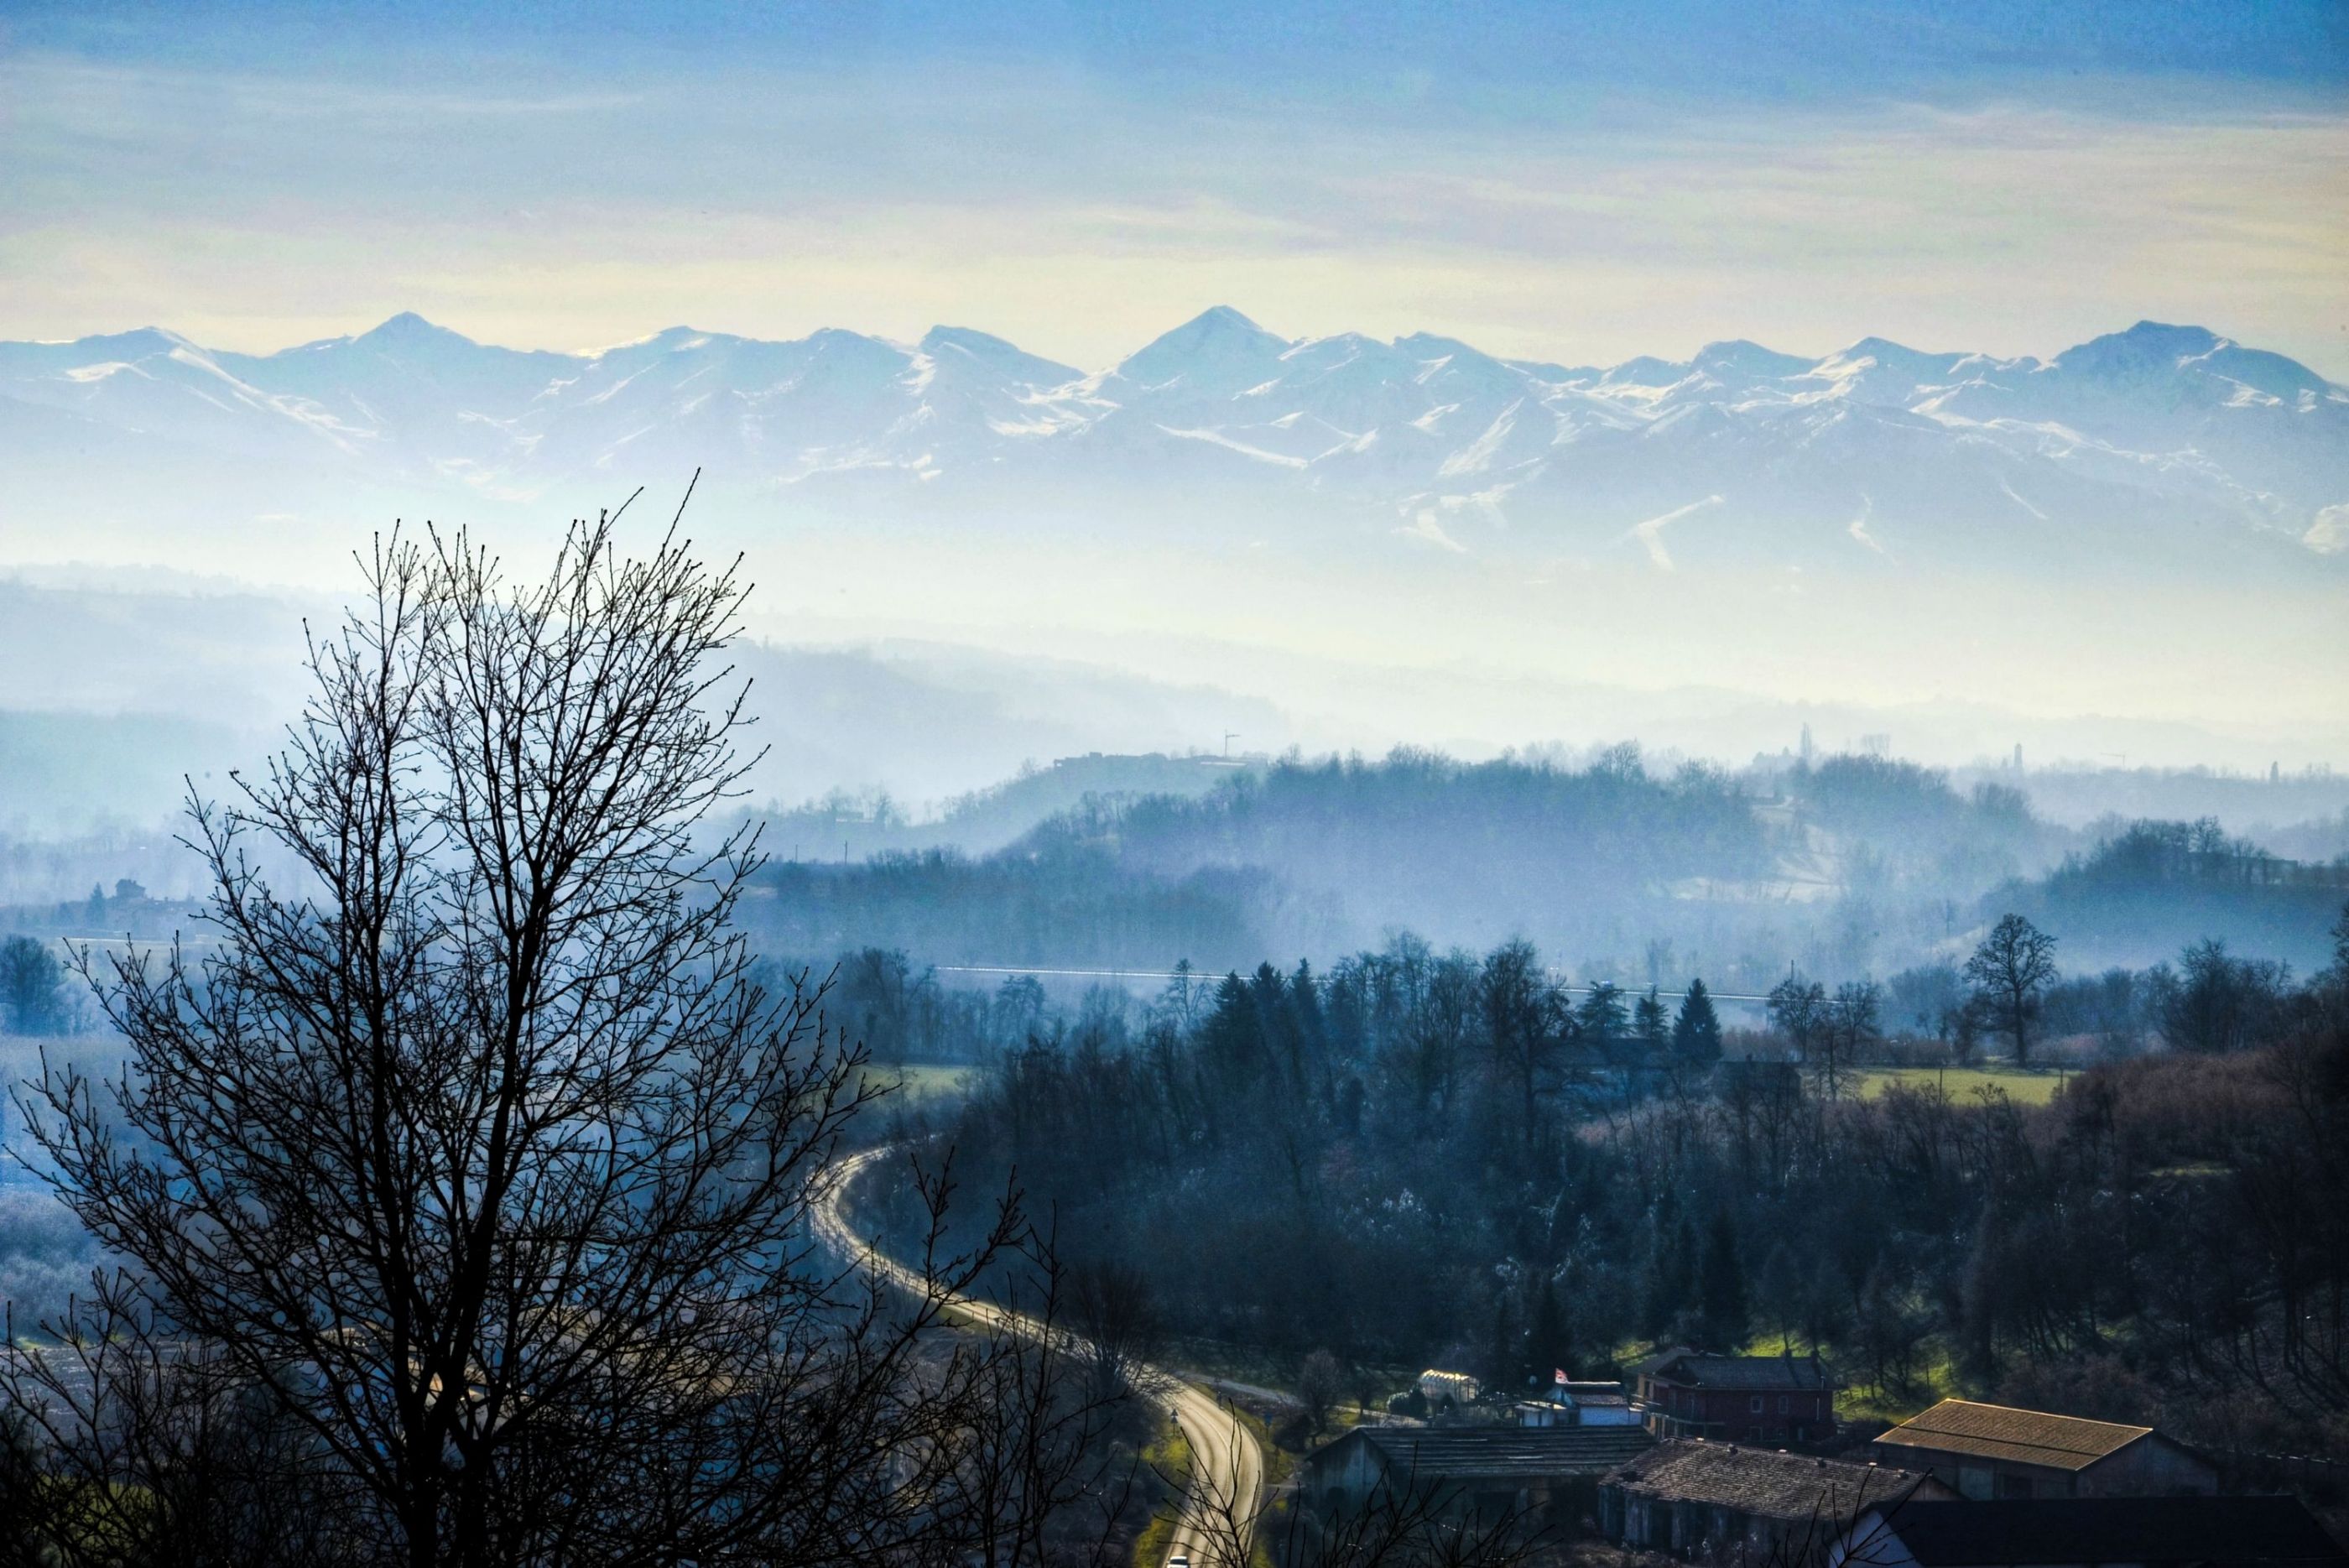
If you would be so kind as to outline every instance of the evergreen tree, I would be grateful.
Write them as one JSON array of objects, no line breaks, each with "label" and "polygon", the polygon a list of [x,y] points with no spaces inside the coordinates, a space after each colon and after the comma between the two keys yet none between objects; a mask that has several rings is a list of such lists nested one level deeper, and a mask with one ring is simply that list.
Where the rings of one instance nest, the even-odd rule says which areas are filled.
[{"label": "evergreen tree", "polygon": [[1247,982],[1228,972],[1217,988],[1199,1037],[1199,1055],[1218,1090],[1229,1097],[1253,1089],[1263,1075],[1265,1052],[1261,1012]]},{"label": "evergreen tree", "polygon": [[86,907],[86,918],[93,926],[103,926],[107,917],[107,903],[105,895],[101,887],[95,883]]},{"label": "evergreen tree", "polygon": [[1297,1054],[1294,1068],[1300,1090],[1314,1086],[1327,1054],[1327,1026],[1322,1003],[1322,988],[1308,961],[1301,960],[1288,982],[1289,1032],[1293,1049]]},{"label": "evergreen tree", "polygon": [[1713,1004],[1702,979],[1692,980],[1671,1030],[1673,1050],[1685,1064],[1698,1068],[1709,1068],[1718,1062],[1722,1054],[1722,1030]]},{"label": "evergreen tree", "polygon": [[1733,1355],[1742,1349],[1750,1334],[1750,1311],[1746,1281],[1738,1257],[1735,1230],[1726,1209],[1718,1211],[1708,1231],[1700,1276],[1700,1302],[1704,1334],[1713,1347]]},{"label": "evergreen tree", "polygon": [[1491,1383],[1494,1387],[1512,1391],[1521,1378],[1523,1344],[1506,1291],[1496,1293],[1491,1340],[1486,1357]]},{"label": "evergreen tree", "polygon": [[1202,989],[1190,960],[1186,957],[1176,961],[1158,1004],[1181,1028],[1187,1031],[1193,1025],[1197,997]]},{"label": "evergreen tree", "polygon": [[1670,1032],[1666,1020],[1666,1012],[1656,987],[1651,985],[1638,1000],[1633,1009],[1632,1030],[1635,1036],[1651,1051],[1661,1051],[1670,1039]]},{"label": "evergreen tree", "polygon": [[1628,1028],[1628,1011],[1620,988],[1609,982],[1600,981],[1593,985],[1588,995],[1576,1011],[1576,1022],[1583,1035],[1594,1044],[1624,1036]]},{"label": "evergreen tree", "polygon": [[46,944],[29,936],[13,935],[0,942],[0,1024],[22,1034],[47,1033],[62,1023],[67,1010],[64,967]]}]

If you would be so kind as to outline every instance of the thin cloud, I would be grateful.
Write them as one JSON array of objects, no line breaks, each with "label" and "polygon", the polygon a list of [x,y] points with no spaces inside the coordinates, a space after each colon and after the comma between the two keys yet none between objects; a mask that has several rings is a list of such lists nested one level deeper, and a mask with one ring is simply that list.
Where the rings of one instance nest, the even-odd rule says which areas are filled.
[{"label": "thin cloud", "polygon": [[0,130],[0,263],[16,285],[0,336],[65,336],[155,319],[243,348],[346,330],[409,307],[496,340],[557,347],[625,339],[681,320],[773,336],[836,324],[904,336],[941,319],[973,320],[1054,358],[1097,369],[1209,303],[1232,302],[1288,333],[1439,331],[1514,357],[1599,363],[1737,336],[1818,353],[1873,332],[1929,347],[2046,353],[2144,315],[2199,322],[2349,378],[2339,256],[2349,250],[2349,116],[2205,102],[2162,120],[1992,103],[1964,109],[1857,101],[1825,109],[1732,108],[1696,121],[1652,112],[1595,124],[1465,123],[1413,102],[1379,115],[1173,105],[1097,80],[997,62],[941,77],[736,69],[698,91],[669,78],[589,88],[557,80],[480,90],[105,65],[26,55],[0,67],[13,117]]}]

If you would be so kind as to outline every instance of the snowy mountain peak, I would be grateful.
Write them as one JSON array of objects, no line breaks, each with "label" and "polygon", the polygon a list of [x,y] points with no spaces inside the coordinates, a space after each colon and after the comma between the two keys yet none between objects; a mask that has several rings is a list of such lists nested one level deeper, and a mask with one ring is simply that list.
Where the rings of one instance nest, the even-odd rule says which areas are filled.
[{"label": "snowy mountain peak", "polygon": [[2047,366],[2077,371],[2129,373],[2161,369],[2209,353],[2225,341],[2206,328],[2142,320],[2122,332],[2104,335],[2064,351]]},{"label": "snowy mountain peak", "polygon": [[1177,333],[1187,331],[1233,331],[1259,336],[1271,336],[1254,320],[1234,307],[1227,306],[1217,306],[1207,308],[1184,327],[1175,329]]},{"label": "snowy mountain peak", "polygon": [[1147,387],[1181,385],[1193,393],[1237,392],[1254,383],[1246,378],[1266,379],[1277,375],[1278,358],[1292,346],[1289,341],[1268,331],[1233,307],[1217,306],[1164,334],[1121,363],[1115,373],[1122,379]]},{"label": "snowy mountain peak", "polygon": [[1820,366],[1856,366],[1864,361],[1883,369],[1921,373],[1945,371],[1966,357],[1961,355],[1919,350],[1883,337],[1866,337],[1827,357]]},{"label": "snowy mountain peak", "polygon": [[932,327],[921,338],[918,346],[923,352],[933,354],[948,350],[960,352],[973,358],[993,360],[1024,356],[1024,352],[1007,340],[977,329],[939,324]]},{"label": "snowy mountain peak", "polygon": [[452,342],[478,348],[475,341],[451,329],[441,327],[411,311],[402,311],[356,338],[356,342],[381,346],[441,342]]},{"label": "snowy mountain peak", "polygon": [[85,363],[106,360],[133,361],[151,356],[184,352],[202,358],[206,352],[182,335],[159,327],[150,326],[118,333],[97,335],[68,340],[32,341],[0,345],[0,353],[32,359],[53,359],[59,363]]},{"label": "snowy mountain peak", "polygon": [[976,329],[940,325],[932,327],[918,343],[919,351],[936,360],[958,361],[1030,387],[1043,388],[1062,386],[1079,380],[1083,373],[1076,369],[1030,354],[1002,338]]},{"label": "snowy mountain peak", "polygon": [[1753,379],[1780,379],[1806,372],[1818,361],[1773,350],[1748,339],[1731,339],[1703,345],[1691,363],[1691,368],[1700,372]]},{"label": "snowy mountain peak", "polygon": [[1431,335],[1284,337],[1218,306],[1090,377],[982,330],[940,324],[910,346],[837,327],[780,342],[680,326],[590,355],[498,348],[404,312],[364,333],[260,357],[205,350],[155,327],[61,344],[0,343],[0,464],[36,461],[60,411],[141,452],[159,474],[195,454],[371,479],[462,487],[481,496],[525,497],[617,474],[709,470],[715,481],[879,504],[914,490],[968,507],[1181,505],[1205,493],[1236,500],[1235,516],[1363,516],[1459,551],[1529,547],[1654,561],[1638,529],[1672,518],[1672,559],[1746,550],[1764,559],[1797,536],[1879,565],[2023,530],[2033,546],[2074,527],[2085,551],[2126,551],[2157,526],[2205,539],[2254,539],[2348,567],[2339,517],[2349,498],[2349,392],[2284,356],[2247,348],[2204,328],[2145,321],[2043,359],[1920,351],[1875,336],[1814,360],[1739,338],[1708,343],[1689,358],[1639,358],[1602,369],[1496,358],[1457,338]]}]

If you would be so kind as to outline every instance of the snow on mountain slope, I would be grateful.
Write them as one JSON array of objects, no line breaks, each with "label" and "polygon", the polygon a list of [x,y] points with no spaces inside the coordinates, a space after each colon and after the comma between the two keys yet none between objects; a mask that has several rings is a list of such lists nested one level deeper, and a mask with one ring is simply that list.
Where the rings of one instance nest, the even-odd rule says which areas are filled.
[{"label": "snow on mountain slope", "polygon": [[[2349,500],[2349,392],[2292,361],[2193,327],[2142,323],[2041,360],[1916,350],[1874,337],[1814,359],[1738,340],[1708,345],[1687,361],[1640,358],[1600,369],[1504,360],[1442,337],[1286,338],[1219,306],[1090,376],[974,329],[939,327],[911,346],[836,328],[779,343],[679,327],[590,355],[525,352],[482,345],[406,314],[365,333],[260,356],[216,353],[155,328],[61,344],[0,344],[0,398],[68,413],[151,448],[155,479],[191,450],[243,461],[321,463],[377,483],[426,480],[523,499],[556,487],[704,470],[714,485],[821,494],[827,505],[883,505],[938,497],[975,514],[1040,504],[1129,512],[1204,499],[1257,529],[1286,514],[1342,520],[1459,550],[1610,556],[1667,569],[1635,528],[1704,502],[1674,527],[1671,561],[1832,561],[1874,569],[2010,550],[2077,555],[2246,552],[2307,563],[2344,561],[2339,519]],[[0,421],[0,460],[32,438],[20,420]],[[112,471],[83,477],[98,488],[135,477]]]}]

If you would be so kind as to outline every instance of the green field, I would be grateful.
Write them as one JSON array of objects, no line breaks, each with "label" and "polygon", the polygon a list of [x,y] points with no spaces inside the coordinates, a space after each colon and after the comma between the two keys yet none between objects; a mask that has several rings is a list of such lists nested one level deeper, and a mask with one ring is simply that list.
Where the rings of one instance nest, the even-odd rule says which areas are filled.
[{"label": "green field", "polygon": [[2071,1075],[2060,1069],[2023,1069],[1999,1067],[1891,1067],[1865,1069],[1858,1073],[1856,1093],[1861,1098],[1872,1097],[1895,1082],[1920,1088],[1939,1083],[1951,1100],[1965,1101],[1983,1087],[2000,1091],[2019,1104],[2044,1105],[2050,1102],[2059,1085]]},{"label": "green field", "polygon": [[1163,1486],[1167,1498],[1153,1510],[1150,1521],[1135,1540],[1132,1560],[1136,1568],[1154,1568],[1164,1561],[1170,1545],[1177,1509],[1174,1501],[1187,1490],[1193,1459],[1190,1445],[1172,1418],[1163,1417],[1156,1438],[1140,1455],[1141,1463]]},{"label": "green field", "polygon": [[876,1086],[886,1086],[895,1091],[891,1098],[926,1099],[956,1096],[963,1091],[974,1071],[971,1067],[929,1064],[873,1064],[864,1068],[866,1080]]}]

